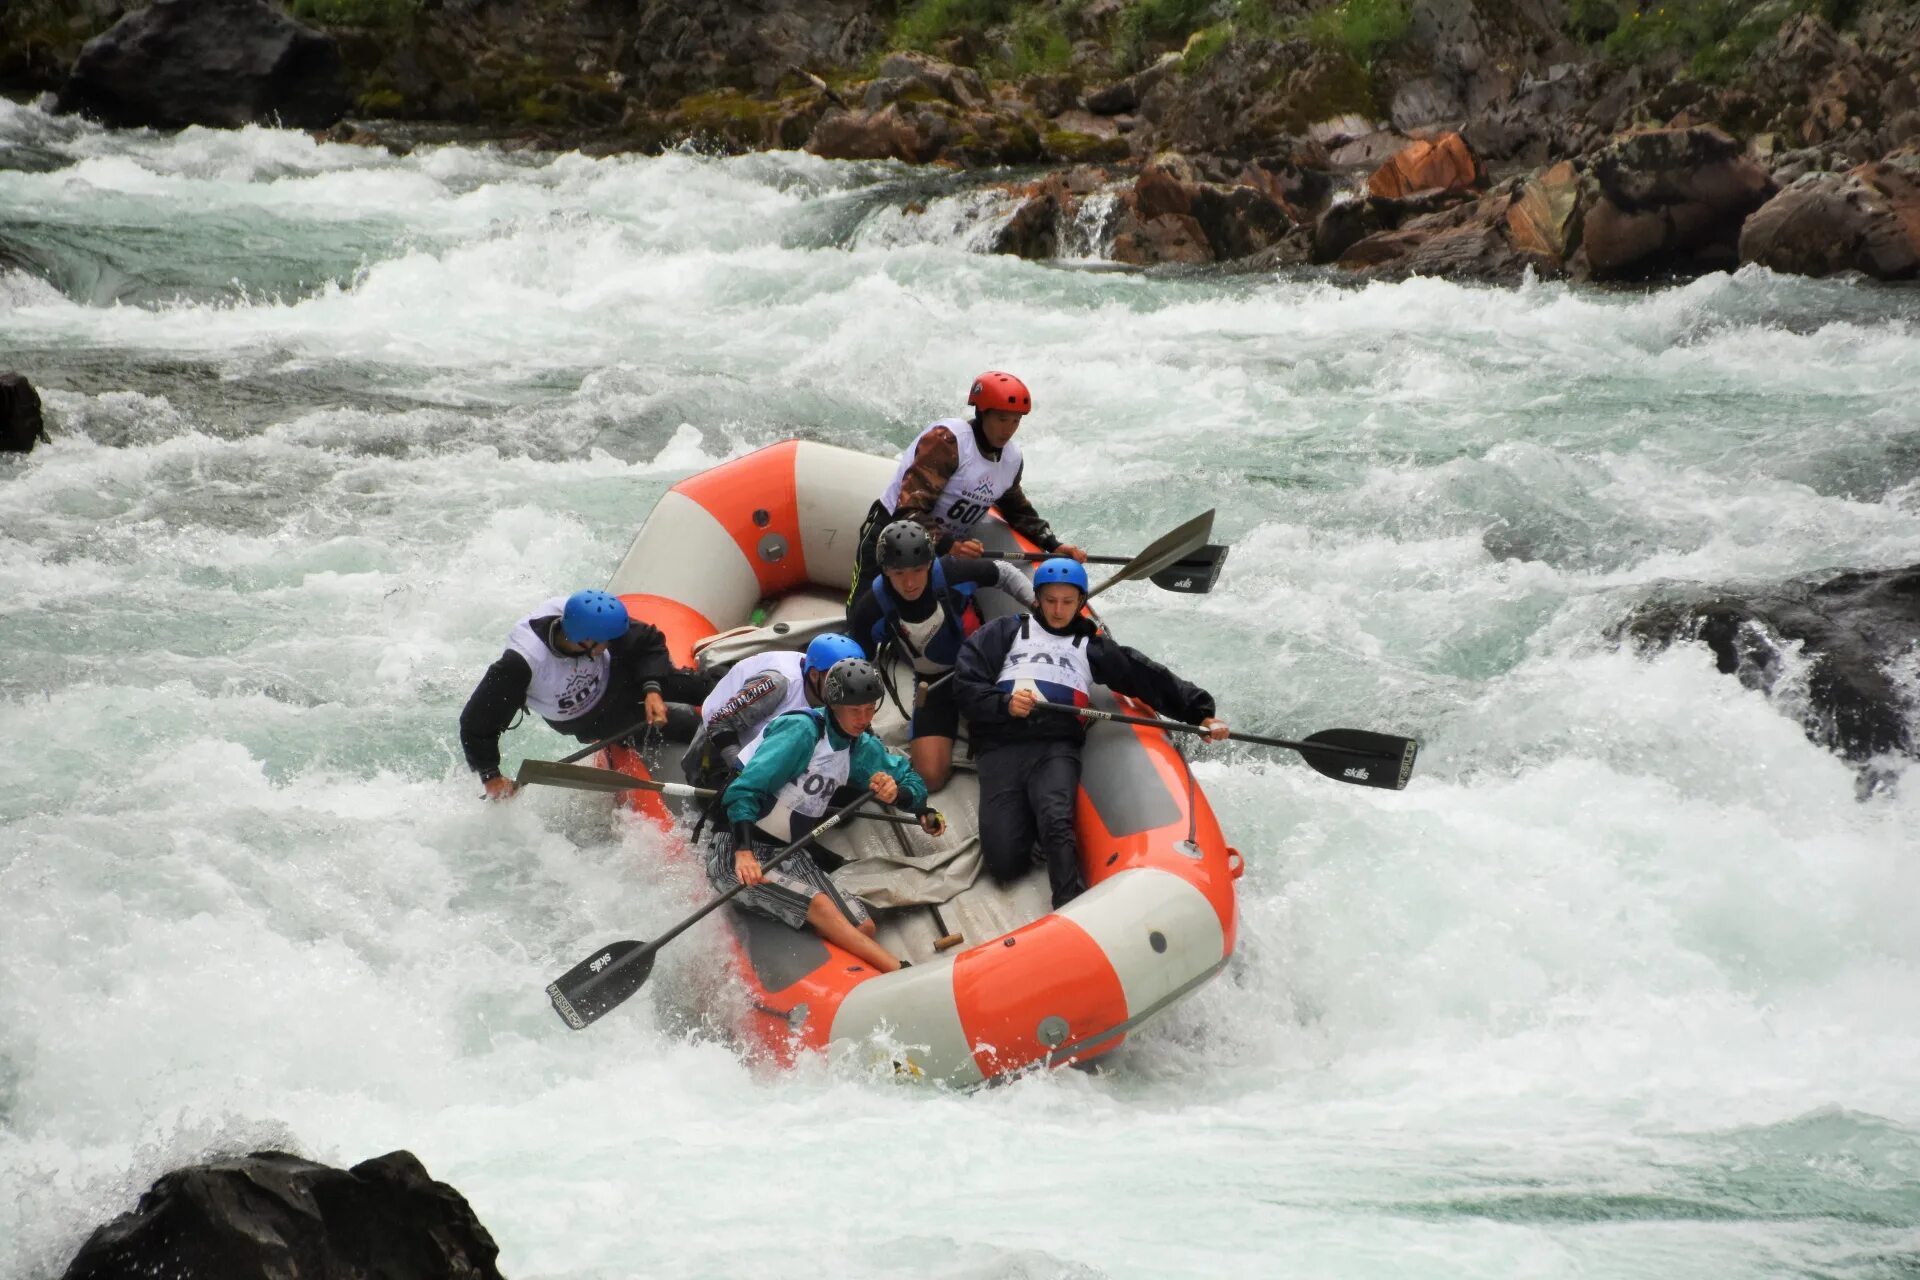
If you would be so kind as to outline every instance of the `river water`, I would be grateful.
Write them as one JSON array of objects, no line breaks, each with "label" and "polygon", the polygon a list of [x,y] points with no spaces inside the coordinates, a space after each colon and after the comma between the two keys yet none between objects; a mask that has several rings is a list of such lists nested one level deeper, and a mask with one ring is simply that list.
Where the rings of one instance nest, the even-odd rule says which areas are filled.
[{"label": "river water", "polygon": [[[969,253],[997,212],[960,179],[793,155],[593,159],[444,144],[401,158],[274,131],[111,134],[0,104],[0,360],[41,386],[55,439],[0,476],[0,1276],[56,1276],[86,1233],[178,1162],[275,1145],[344,1165],[404,1146],[472,1200],[515,1280],[674,1276],[1915,1277],[1920,1262],[1920,778],[1856,800],[1856,772],[1803,736],[1790,680],[1773,702],[1719,674],[1700,645],[1648,657],[1610,648],[1604,629],[1663,581],[1746,581],[1920,562],[1920,292],[1744,271],[1650,292],[1343,283],[1310,275],[1138,274]],[[792,434],[891,454],[990,366],[1020,373],[1037,401],[1022,438],[1033,500],[1073,541],[1122,554],[1207,506],[1233,554],[1212,595],[1110,592],[1115,633],[1210,688],[1234,724],[1288,737],[1343,725],[1419,736],[1425,749],[1406,792],[1338,786],[1277,751],[1207,748],[1196,768],[1247,862],[1241,948],[1224,976],[1104,1063],[962,1097],[870,1078],[848,1062],[775,1072],[729,1043],[710,930],[676,943],[645,992],[587,1033],[567,1033],[540,988],[604,939],[652,936],[699,899],[686,873],[656,869],[656,836],[575,792],[482,806],[456,745],[457,711],[516,616],[545,596],[603,582],[660,492],[698,468]],[[509,762],[570,745],[537,724],[506,739]]]}]

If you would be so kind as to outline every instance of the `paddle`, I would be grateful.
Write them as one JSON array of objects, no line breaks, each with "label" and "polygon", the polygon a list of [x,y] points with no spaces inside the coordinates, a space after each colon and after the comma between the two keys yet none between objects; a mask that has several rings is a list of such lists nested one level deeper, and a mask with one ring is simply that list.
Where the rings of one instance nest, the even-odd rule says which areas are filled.
[{"label": "paddle", "polygon": [[[617,771],[536,760],[522,761],[517,782],[521,785],[538,784],[605,793],[641,790],[677,797],[706,800],[719,795],[717,790],[695,787],[682,783],[663,783]],[[863,813],[853,816],[863,820],[882,821],[902,825],[918,825],[918,817],[902,814]]]},{"label": "paddle", "polygon": [[[1177,593],[1200,594],[1209,592],[1217,581],[1229,549],[1226,545],[1208,544],[1195,549],[1170,566],[1145,575],[1157,586]],[[1035,562],[1050,558],[1053,553],[1041,552],[984,552],[980,558],[1007,561]],[[1130,562],[1119,557],[1090,555],[1085,562],[1091,564],[1125,564]]]},{"label": "paddle", "polygon": [[[574,1030],[583,1029],[634,994],[649,977],[657,951],[739,893],[747,886],[740,882],[717,896],[652,942],[624,940],[611,943],[563,974],[545,989],[558,1015]],[[761,862],[763,870],[770,870],[827,830],[876,797],[869,790],[851,802],[831,812],[807,834]]]},{"label": "paddle", "polygon": [[[1086,596],[1087,601],[1122,582],[1152,575],[1180,562],[1185,557],[1203,547],[1210,535],[1215,512],[1209,509],[1156,540],[1114,574],[1093,588]],[[951,680],[954,673],[950,671],[927,686],[929,692]]]},{"label": "paddle", "polygon": [[1123,582],[1152,576],[1177,564],[1206,545],[1210,536],[1215,512],[1209,509],[1158,539],[1126,563],[1124,567],[1088,592],[1088,600]]},{"label": "paddle", "polygon": [[[1323,775],[1355,785],[1398,790],[1406,787],[1418,750],[1418,743],[1410,738],[1354,729],[1332,729],[1313,734],[1302,742],[1230,731],[1229,739],[1296,750],[1311,767]],[[1083,718],[1146,726],[1206,736],[1206,729],[1179,722],[1037,701],[1034,708],[1078,715]]]},{"label": "paddle", "polygon": [[558,764],[570,764],[618,744],[634,733],[645,729],[650,722],[643,718],[615,734],[601,741],[589,745],[561,758]]}]

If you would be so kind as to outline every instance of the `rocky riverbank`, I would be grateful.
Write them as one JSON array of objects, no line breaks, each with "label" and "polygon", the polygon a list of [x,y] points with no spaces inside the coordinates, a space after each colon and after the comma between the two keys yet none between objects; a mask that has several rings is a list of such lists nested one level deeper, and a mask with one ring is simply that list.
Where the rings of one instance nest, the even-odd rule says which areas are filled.
[{"label": "rocky riverbank", "polygon": [[274,118],[349,140],[380,140],[390,120],[482,126],[523,144],[612,152],[689,145],[728,151],[799,147],[823,156],[1020,172],[1000,180],[1006,215],[987,247],[1039,259],[1079,250],[1091,234],[1107,257],[1135,265],[1241,262],[1256,268],[1319,263],[1366,275],[1516,280],[1527,274],[1601,280],[1671,279],[1748,262],[1816,276],[1851,270],[1889,281],[1920,275],[1920,10],[1899,0],[1673,0],[1666,6],[1622,0],[1057,0],[939,0],[707,5],[681,0],[313,0],[164,0],[143,11],[118,0],[18,0],[0,21],[4,87],[55,92],[60,105],[118,124],[228,124]]}]

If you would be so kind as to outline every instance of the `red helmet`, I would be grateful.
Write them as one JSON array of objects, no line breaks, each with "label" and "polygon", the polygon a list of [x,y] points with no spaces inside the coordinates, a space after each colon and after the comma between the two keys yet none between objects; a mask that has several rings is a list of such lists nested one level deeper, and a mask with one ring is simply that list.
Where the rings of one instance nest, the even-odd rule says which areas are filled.
[{"label": "red helmet", "polygon": [[1031,412],[1031,396],[1025,384],[1011,374],[997,371],[988,371],[978,376],[973,383],[966,403],[984,410],[1000,410],[1025,415]]}]

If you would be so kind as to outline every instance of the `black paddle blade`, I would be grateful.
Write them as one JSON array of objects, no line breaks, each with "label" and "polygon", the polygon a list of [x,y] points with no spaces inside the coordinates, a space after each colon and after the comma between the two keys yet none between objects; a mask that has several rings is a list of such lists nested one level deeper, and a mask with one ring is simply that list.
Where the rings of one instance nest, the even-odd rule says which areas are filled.
[{"label": "black paddle blade", "polygon": [[644,984],[652,969],[655,949],[640,941],[625,940],[611,943],[562,975],[545,989],[560,1018],[573,1030],[583,1029],[632,995]]},{"label": "black paddle blade", "polygon": [[1300,748],[1303,759],[1319,773],[1349,784],[1395,790],[1404,789],[1411,774],[1418,750],[1418,743],[1410,738],[1356,729],[1334,729],[1313,733],[1304,743],[1339,749],[1332,751],[1317,751],[1308,745]]},{"label": "black paddle blade", "polygon": [[1210,544],[1201,547],[1170,567],[1151,574],[1150,581],[1163,589],[1179,593],[1202,594],[1210,591],[1218,579],[1229,549],[1226,545]]}]

